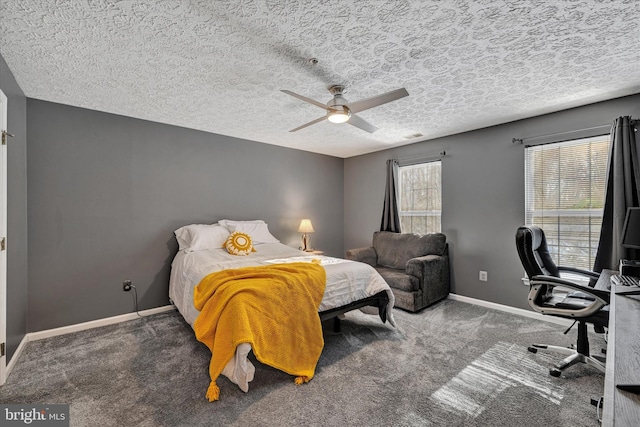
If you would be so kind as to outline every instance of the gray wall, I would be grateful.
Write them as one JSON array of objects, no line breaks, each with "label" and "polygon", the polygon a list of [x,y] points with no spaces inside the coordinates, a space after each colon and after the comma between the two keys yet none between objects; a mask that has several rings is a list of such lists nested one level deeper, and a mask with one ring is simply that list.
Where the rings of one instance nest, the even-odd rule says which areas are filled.
[{"label": "gray wall", "polygon": [[7,150],[7,326],[7,361],[11,358],[27,331],[27,284],[28,280],[27,267],[27,181],[26,144],[27,138],[26,127],[26,99],[4,59],[0,55],[0,88],[7,97],[8,115],[7,130],[16,136],[9,139]]},{"label": "gray wall", "polygon": [[[346,249],[370,245],[373,231],[379,229],[382,210],[385,180],[385,161],[390,158],[409,158],[447,151],[442,161],[442,189],[443,193],[442,230],[448,237],[451,252],[452,293],[515,307],[528,308],[526,297],[528,290],[521,282],[523,272],[515,248],[515,231],[524,221],[524,145],[512,144],[512,139],[540,136],[609,124],[618,116],[625,115],[640,117],[640,94],[462,134],[414,144],[345,160],[344,179],[345,214],[344,221]],[[480,270],[488,271],[488,282],[482,282],[477,279]]]},{"label": "gray wall", "polygon": [[297,230],[301,218],[311,218],[316,232],[312,237],[313,245],[331,255],[343,254],[343,163],[342,159],[57,104],[29,99],[27,105],[29,144],[28,148],[29,294],[28,331],[37,331],[132,312],[132,296],[121,291],[123,279],[131,279],[138,290],[140,310],[168,304],[168,282],[171,260],[177,249],[173,231],[184,224],[211,223],[223,218],[240,219],[264,219],[269,225],[270,231],[285,244],[298,247],[301,240]]}]

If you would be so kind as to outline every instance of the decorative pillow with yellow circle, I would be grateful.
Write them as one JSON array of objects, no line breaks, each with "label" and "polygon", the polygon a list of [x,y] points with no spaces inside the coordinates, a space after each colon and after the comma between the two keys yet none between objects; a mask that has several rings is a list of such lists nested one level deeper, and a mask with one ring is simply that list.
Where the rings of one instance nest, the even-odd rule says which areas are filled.
[{"label": "decorative pillow with yellow circle", "polygon": [[251,237],[247,234],[242,232],[237,231],[232,233],[231,233],[225,242],[224,246],[230,254],[234,255],[243,256],[249,255],[251,252],[255,252],[255,248],[253,246]]}]

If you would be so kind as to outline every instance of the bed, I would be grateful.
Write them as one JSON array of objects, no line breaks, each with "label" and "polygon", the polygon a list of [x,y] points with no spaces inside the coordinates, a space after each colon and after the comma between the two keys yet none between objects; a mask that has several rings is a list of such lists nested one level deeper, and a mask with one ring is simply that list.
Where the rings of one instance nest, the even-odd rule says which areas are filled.
[{"label": "bed", "polygon": [[[195,224],[182,227],[175,232],[179,246],[179,250],[173,259],[169,287],[169,298],[183,317],[192,327],[199,313],[194,304],[194,289],[204,277],[214,272],[245,267],[304,262],[319,262],[326,270],[326,285],[324,294],[318,310],[321,320],[334,319],[334,327],[339,327],[339,317],[347,311],[358,309],[366,313],[379,316],[381,320],[395,326],[392,309],[394,302],[393,293],[382,277],[368,264],[336,258],[311,254],[293,248],[281,243],[269,233],[267,224],[262,221],[236,221],[222,220],[217,224]],[[225,367],[222,373],[246,393],[249,389],[248,383],[253,379],[255,368],[247,356],[251,350],[251,344],[246,343],[238,345],[234,358]],[[243,232],[252,237],[252,247],[242,256],[235,255],[225,247],[225,241],[235,232]]]}]

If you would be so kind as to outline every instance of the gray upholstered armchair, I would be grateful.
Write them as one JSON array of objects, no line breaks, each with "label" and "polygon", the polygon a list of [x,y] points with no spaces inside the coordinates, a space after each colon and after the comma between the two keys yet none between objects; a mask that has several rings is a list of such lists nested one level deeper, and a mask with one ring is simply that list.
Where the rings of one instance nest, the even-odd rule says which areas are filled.
[{"label": "gray upholstered armchair", "polygon": [[378,231],[373,234],[373,245],[369,247],[348,250],[346,253],[347,259],[363,262],[373,266],[391,287],[395,297],[395,306],[414,312],[447,297],[450,289],[448,248],[445,235],[441,233],[428,234],[424,235]]}]

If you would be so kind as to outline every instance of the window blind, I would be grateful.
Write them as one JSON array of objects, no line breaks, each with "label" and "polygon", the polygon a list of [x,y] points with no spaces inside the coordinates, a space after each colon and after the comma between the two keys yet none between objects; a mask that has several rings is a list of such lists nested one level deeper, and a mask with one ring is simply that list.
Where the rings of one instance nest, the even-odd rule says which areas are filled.
[{"label": "window blind", "polygon": [[441,160],[399,167],[398,188],[399,186],[398,202],[401,227],[403,232],[423,234],[441,232],[441,211],[442,207],[441,186]]},{"label": "window blind", "polygon": [[525,182],[526,224],[538,226],[544,230],[551,255],[557,264],[592,270],[598,245],[604,205],[608,153],[609,149],[609,135],[600,136],[525,148]]}]

